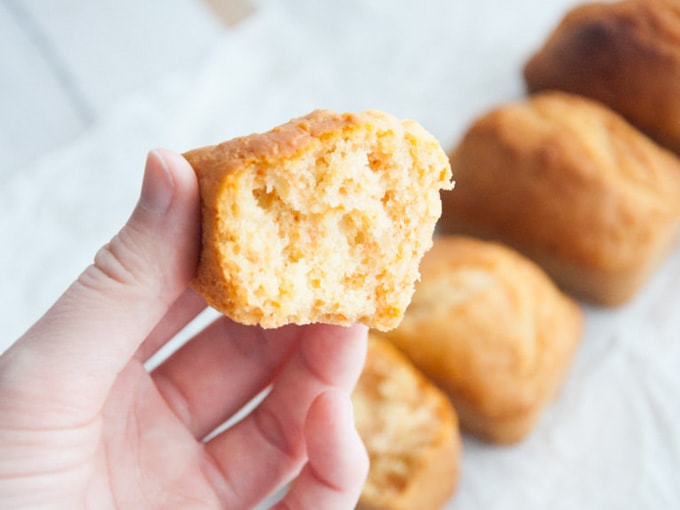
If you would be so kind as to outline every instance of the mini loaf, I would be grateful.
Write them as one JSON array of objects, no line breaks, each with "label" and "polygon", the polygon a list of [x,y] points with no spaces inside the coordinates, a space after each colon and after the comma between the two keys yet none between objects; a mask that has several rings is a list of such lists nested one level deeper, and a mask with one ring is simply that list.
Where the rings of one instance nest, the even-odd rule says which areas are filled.
[{"label": "mini loaf", "polygon": [[658,146],[609,109],[588,99],[564,93],[550,92],[535,95],[523,101],[504,105],[484,115],[473,123],[451,155],[451,162],[457,177],[456,191],[443,193],[442,232],[473,234],[506,242],[537,261],[563,288],[592,303],[610,305],[623,303],[632,297],[669,250],[675,240],[680,214],[680,160],[672,153]]},{"label": "mini loaf", "polygon": [[421,263],[422,279],[417,286],[413,299],[400,326],[385,334],[422,372],[442,388],[451,398],[463,429],[485,440],[502,444],[517,442],[530,432],[547,403],[551,401],[562,384],[582,335],[583,319],[580,307],[559,290],[537,265],[504,245],[462,236],[438,236]]},{"label": "mini loaf", "polygon": [[452,186],[449,161],[436,140],[415,121],[402,121],[383,113],[372,111],[355,114],[341,114],[320,110],[270,130],[185,153],[198,176],[202,205],[202,247],[198,270],[193,285],[212,307],[241,323],[273,328],[290,323],[302,324],[320,322],[347,325],[358,321],[381,331],[397,326],[412,295],[421,256],[431,245],[432,233],[441,212],[440,189]]},{"label": "mini loaf", "polygon": [[616,2],[583,4],[569,11],[541,48],[526,62],[524,74],[528,89],[532,92],[549,89],[568,91],[589,97],[604,103],[661,143],[676,151],[680,151],[680,42],[680,3],[676,0],[628,0]]},{"label": "mini loaf", "polygon": [[438,510],[451,497],[458,479],[461,445],[456,414],[446,396],[414,367],[407,358],[386,340],[370,334],[366,364],[352,396],[357,428],[366,446],[370,459],[370,470],[357,509],[362,510]]}]

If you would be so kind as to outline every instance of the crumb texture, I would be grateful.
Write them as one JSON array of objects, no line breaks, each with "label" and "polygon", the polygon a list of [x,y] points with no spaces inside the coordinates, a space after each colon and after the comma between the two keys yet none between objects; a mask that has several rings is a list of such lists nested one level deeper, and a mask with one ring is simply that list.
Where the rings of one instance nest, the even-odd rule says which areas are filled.
[{"label": "crumb texture", "polygon": [[447,158],[434,138],[413,121],[400,121],[379,112],[340,115],[325,111],[318,111],[266,133],[238,139],[187,154],[199,177],[204,203],[203,252],[196,285],[212,306],[243,323],[274,327],[289,323],[327,322],[341,324],[360,322],[383,330],[395,326],[411,298],[421,256],[430,246],[434,226],[441,212],[439,189],[449,187],[450,171]]}]

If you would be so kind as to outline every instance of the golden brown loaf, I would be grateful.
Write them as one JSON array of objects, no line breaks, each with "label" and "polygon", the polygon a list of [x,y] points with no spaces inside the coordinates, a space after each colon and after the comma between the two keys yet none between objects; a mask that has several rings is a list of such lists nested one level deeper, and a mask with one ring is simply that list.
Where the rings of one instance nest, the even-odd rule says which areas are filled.
[{"label": "golden brown loaf", "polygon": [[676,0],[627,0],[613,3],[597,3],[581,5],[569,11],[544,44],[527,63],[524,70],[525,79],[530,91],[550,89],[562,90],[590,97],[606,104],[661,143],[680,152],[680,3]]},{"label": "golden brown loaf", "polygon": [[361,510],[437,510],[452,496],[458,478],[461,444],[456,415],[446,396],[420,373],[410,362],[387,341],[370,334],[366,364],[352,396],[357,428],[366,446],[370,459],[370,470],[357,507]]},{"label": "golden brown loaf", "polygon": [[414,121],[402,121],[374,110],[357,114],[338,114],[321,109],[268,131],[185,153],[198,175],[202,204],[202,249],[194,288],[215,308],[240,323],[274,327],[290,323],[326,322],[345,325],[360,322],[383,331],[397,325],[410,301],[421,255],[430,247],[433,229],[442,209],[438,190],[451,187],[449,161],[436,140]]},{"label": "golden brown loaf", "polygon": [[575,302],[560,292],[543,271],[532,262],[504,245],[462,236],[437,236],[433,247],[424,257],[421,266],[422,278],[400,326],[385,335],[429,377],[450,395],[462,428],[486,440],[502,444],[516,442],[528,434],[545,406],[553,397],[563,382],[582,334],[583,322],[582,312]]},{"label": "golden brown loaf", "polygon": [[680,160],[673,154],[661,148],[604,106],[574,95],[553,92],[536,95],[526,100],[501,106],[473,122],[450,157],[458,185],[453,192],[444,192],[441,231],[473,234],[506,242],[537,261],[565,289],[594,303],[612,305],[626,301],[636,292],[672,245],[680,216]]}]

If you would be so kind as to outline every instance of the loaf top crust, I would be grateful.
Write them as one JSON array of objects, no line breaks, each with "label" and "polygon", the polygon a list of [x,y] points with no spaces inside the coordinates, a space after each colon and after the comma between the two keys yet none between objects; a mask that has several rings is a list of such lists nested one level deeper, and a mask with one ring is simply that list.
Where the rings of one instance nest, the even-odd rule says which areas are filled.
[{"label": "loaf top crust", "polygon": [[524,77],[530,92],[551,89],[567,91],[590,97],[606,104],[658,141],[676,151],[680,149],[680,89],[677,85],[680,81],[680,4],[674,0],[624,0],[626,1],[588,3],[577,6],[568,12],[546,40],[544,44],[525,64]]},{"label": "loaf top crust", "polygon": [[578,304],[560,291],[544,272],[530,260],[504,245],[464,236],[438,236],[421,263],[422,279],[417,286],[412,302],[401,325],[387,335],[421,370],[449,393],[457,409],[465,410],[474,409],[476,414],[500,423],[536,413],[547,402],[562,381],[564,373],[582,336],[583,314]]},{"label": "loaf top crust", "polygon": [[434,226],[441,213],[440,189],[452,187],[449,161],[436,139],[414,121],[403,121],[375,110],[356,114],[339,114],[326,110],[318,110],[264,133],[246,136],[184,154],[197,173],[202,199],[202,248],[198,270],[193,285],[211,306],[241,323],[275,327],[290,323],[302,324],[320,322],[347,325],[358,322],[386,331],[398,324],[411,297],[420,259],[430,246]]},{"label": "loaf top crust", "polygon": [[564,261],[589,271],[617,276],[633,272],[647,263],[674,232],[680,213],[680,159],[645,136],[604,105],[577,95],[559,92],[545,92],[517,102],[500,106],[477,119],[469,128],[451,155],[452,165],[457,174],[458,188],[445,194],[443,228],[447,224],[470,225],[492,233],[531,254],[537,253]]}]

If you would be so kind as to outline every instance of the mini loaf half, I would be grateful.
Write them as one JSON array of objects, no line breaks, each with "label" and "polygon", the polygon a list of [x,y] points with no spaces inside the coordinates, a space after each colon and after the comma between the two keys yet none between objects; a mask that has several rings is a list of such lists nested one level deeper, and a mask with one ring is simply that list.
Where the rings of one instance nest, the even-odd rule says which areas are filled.
[{"label": "mini loaf half", "polygon": [[357,429],[365,444],[370,460],[370,470],[359,501],[357,510],[439,510],[452,495],[458,479],[461,451],[461,441],[456,414],[445,394],[416,369],[407,358],[385,339],[370,333],[366,363],[352,396]]},{"label": "mini loaf half", "polygon": [[212,307],[240,323],[265,327],[321,322],[344,325],[360,322],[382,331],[397,326],[412,296],[421,257],[430,248],[435,225],[441,213],[440,189],[452,187],[449,161],[436,139],[414,121],[402,121],[382,112],[370,111],[357,114],[339,114],[320,109],[262,134],[256,134],[188,152],[185,156],[198,175],[202,204],[202,248],[194,287]]}]

